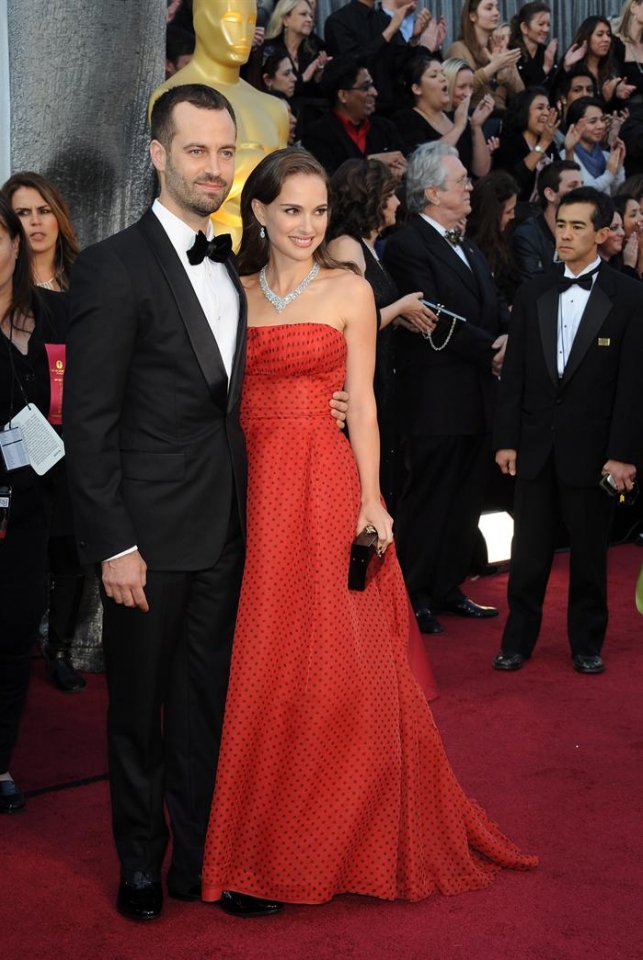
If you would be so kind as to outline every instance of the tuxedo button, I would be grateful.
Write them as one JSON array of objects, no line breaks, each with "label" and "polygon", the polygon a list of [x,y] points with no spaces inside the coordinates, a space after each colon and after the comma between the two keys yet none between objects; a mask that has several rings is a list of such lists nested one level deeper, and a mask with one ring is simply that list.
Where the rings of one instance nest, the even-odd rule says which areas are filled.
[{"label": "tuxedo button", "polygon": [[86,543],[84,540],[80,540],[79,539],[78,544],[80,548],[84,548],[86,547]]}]

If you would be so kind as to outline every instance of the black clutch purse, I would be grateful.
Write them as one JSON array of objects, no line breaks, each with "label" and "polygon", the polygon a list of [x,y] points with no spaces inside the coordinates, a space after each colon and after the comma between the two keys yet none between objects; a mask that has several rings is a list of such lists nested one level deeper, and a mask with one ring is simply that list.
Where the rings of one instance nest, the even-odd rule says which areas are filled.
[{"label": "black clutch purse", "polygon": [[374,557],[380,558],[377,547],[378,537],[376,528],[369,525],[356,537],[351,546],[348,576],[348,589],[356,591],[364,591],[367,583],[367,573]]}]

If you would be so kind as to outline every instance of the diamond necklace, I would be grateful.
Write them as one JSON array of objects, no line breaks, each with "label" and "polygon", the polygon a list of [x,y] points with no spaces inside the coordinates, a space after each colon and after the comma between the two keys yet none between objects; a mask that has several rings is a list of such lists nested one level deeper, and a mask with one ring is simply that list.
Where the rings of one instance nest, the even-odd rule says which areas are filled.
[{"label": "diamond necklace", "polygon": [[297,287],[297,288],[284,297],[279,297],[269,286],[266,279],[266,266],[262,268],[259,275],[259,281],[262,292],[265,297],[275,308],[280,313],[291,303],[301,295],[307,287],[315,278],[319,272],[320,268],[319,264],[315,263],[310,271]]}]

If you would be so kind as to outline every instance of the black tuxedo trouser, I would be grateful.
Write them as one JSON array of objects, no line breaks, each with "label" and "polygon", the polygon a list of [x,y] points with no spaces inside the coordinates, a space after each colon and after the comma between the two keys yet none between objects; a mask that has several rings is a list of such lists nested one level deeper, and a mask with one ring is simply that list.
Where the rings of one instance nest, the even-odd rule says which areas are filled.
[{"label": "black tuxedo trouser", "polygon": [[567,626],[572,655],[592,656],[600,654],[608,622],[607,593],[607,555],[615,502],[598,487],[575,487],[564,484],[557,476],[552,456],[539,475],[533,480],[517,479],[514,506],[514,534],[508,586],[509,615],[503,632],[502,651],[508,655],[518,653],[529,658],[537,641],[541,625],[543,605],[561,520],[567,529],[570,541],[570,565]]},{"label": "black tuxedo trouser", "polygon": [[396,547],[408,590],[416,609],[427,604],[456,601],[464,596],[459,587],[468,574],[475,545],[480,514],[484,503],[492,460],[490,439],[488,435],[446,437],[407,437],[404,442],[405,464],[405,479],[395,518]]},{"label": "black tuxedo trouser", "polygon": [[194,572],[148,571],[145,591],[150,609],[148,613],[118,605],[103,594],[105,660],[109,698],[107,730],[113,829],[123,878],[133,880],[143,871],[152,879],[158,879],[168,839],[163,806],[167,802],[173,836],[172,882],[176,889],[192,885],[199,880],[219,750],[234,630],[243,569],[244,549],[235,508],[225,548],[213,568]]}]

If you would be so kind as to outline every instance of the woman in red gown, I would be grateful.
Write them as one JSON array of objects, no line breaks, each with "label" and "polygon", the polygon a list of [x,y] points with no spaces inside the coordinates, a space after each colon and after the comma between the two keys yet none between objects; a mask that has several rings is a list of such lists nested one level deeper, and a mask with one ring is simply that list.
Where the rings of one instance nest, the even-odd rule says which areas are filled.
[{"label": "woman in red gown", "polygon": [[[241,198],[244,231],[239,264],[248,298],[248,353],[242,412],[249,462],[247,557],[237,624],[222,744],[202,874],[203,899],[213,901],[229,891],[267,900],[315,904],[346,892],[415,902],[437,891],[449,894],[485,887],[500,868],[529,869],[537,860],[521,853],[463,792],[452,771],[426,700],[408,666],[409,619],[406,592],[392,542],[392,522],[379,497],[377,420],[372,388],[377,324],[371,287],[360,277],[330,260],[324,245],[328,206],[326,175],[317,162],[305,151],[285,150],[268,155],[250,175]],[[347,575],[351,541],[368,523],[376,527],[384,559],[363,593],[347,590]],[[327,415],[327,397],[344,386],[349,394],[350,444]]]}]

